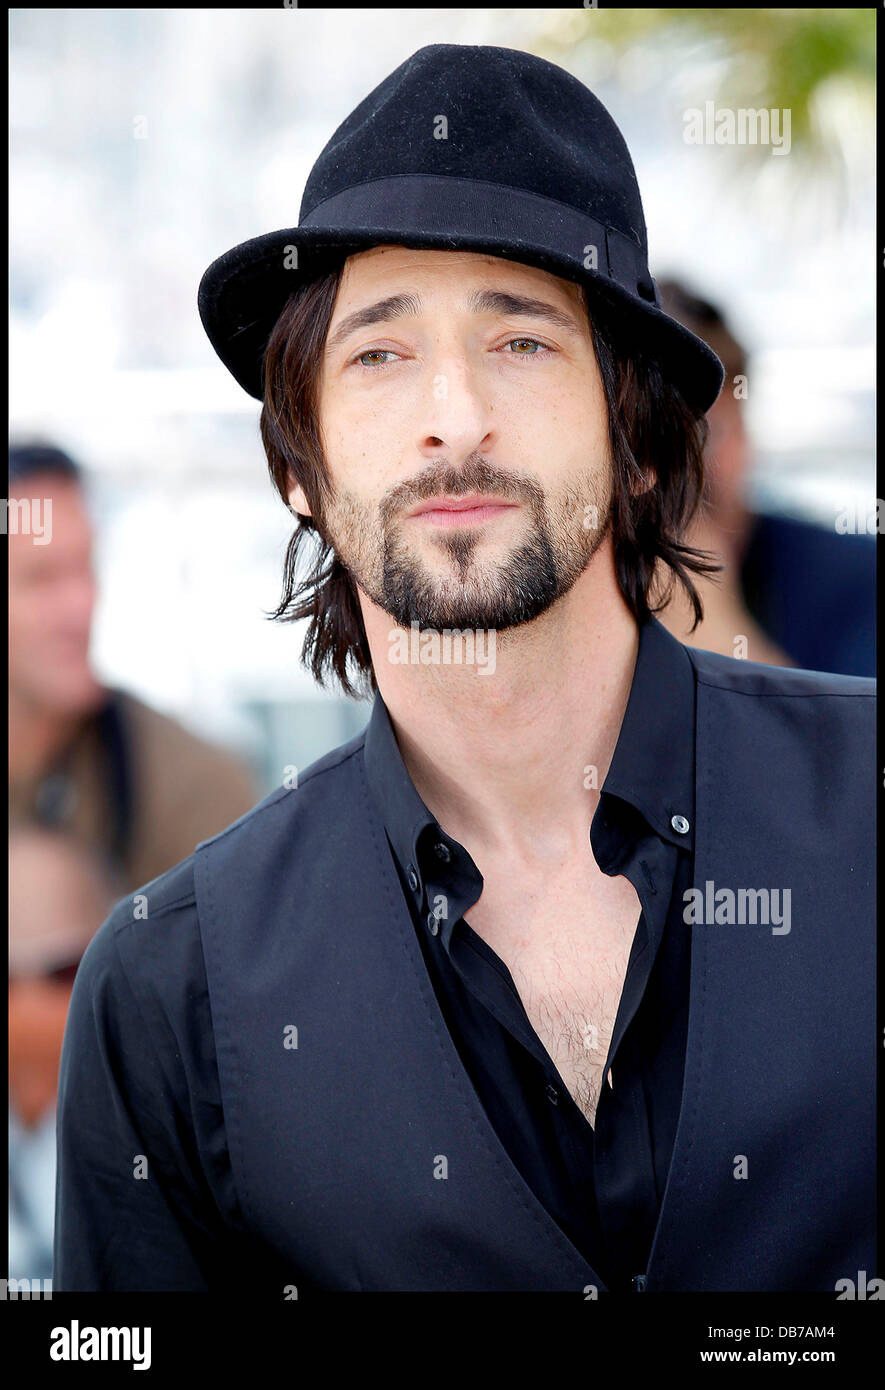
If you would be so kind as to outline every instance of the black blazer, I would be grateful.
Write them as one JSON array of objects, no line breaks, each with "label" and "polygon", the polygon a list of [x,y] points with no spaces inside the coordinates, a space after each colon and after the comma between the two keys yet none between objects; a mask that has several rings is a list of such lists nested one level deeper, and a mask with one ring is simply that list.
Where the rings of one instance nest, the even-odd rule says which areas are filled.
[{"label": "black blazer", "polygon": [[[168,908],[199,930],[237,1209],[224,1229],[250,1245],[249,1279],[306,1290],[581,1290],[606,1287],[521,1178],[487,1119],[445,1026],[365,776],[362,733],[303,772],[295,789],[281,788],[142,891],[147,915],[130,898],[119,902],[87,950],[74,990],[60,1072],[55,1288],[212,1288],[222,1267],[202,1251],[220,1155],[197,1157],[207,1188],[205,1221],[184,1230],[176,1217],[173,1155],[195,1149],[187,1112],[168,1112],[146,1083],[120,1091],[106,990],[123,972],[150,1046],[172,1043],[168,1065],[184,1068],[200,1037],[172,1035],[171,1016],[188,1017],[188,978],[156,980],[151,943]],[[769,667],[687,648],[696,678],[695,884],[705,905],[756,907],[756,921],[691,921],[690,1009],[683,1092],[673,1157],[646,1275],[647,1291],[836,1290],[837,1281],[875,1271],[874,681]],[[126,1230],[114,1226],[115,1184],[107,1157],[130,1124],[141,1135],[167,1129],[166,1200],[137,1233],[154,1274],[127,1283]],[[101,1068],[107,1079],[105,1132],[90,1134],[78,1108],[78,1088]]]}]

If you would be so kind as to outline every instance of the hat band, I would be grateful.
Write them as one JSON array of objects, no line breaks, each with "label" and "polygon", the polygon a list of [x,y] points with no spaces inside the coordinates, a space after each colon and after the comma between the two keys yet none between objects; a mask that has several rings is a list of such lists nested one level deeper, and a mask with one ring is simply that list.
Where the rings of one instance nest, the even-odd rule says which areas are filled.
[{"label": "hat band", "polygon": [[[320,202],[301,221],[299,227],[318,227],[352,233],[381,232],[391,237],[428,235],[460,239],[467,236],[506,244],[517,254],[521,248],[540,251],[571,261],[576,268],[603,272],[629,292],[654,303],[657,298],[642,248],[628,236],[561,202],[508,185],[436,175],[398,175],[354,185]],[[592,247],[596,252],[596,266],[586,265]]]}]

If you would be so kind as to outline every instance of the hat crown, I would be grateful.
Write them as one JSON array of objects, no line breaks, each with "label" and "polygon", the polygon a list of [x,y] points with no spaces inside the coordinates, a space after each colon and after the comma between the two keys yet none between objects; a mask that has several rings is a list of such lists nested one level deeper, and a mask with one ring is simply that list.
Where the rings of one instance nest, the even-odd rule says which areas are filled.
[{"label": "hat crown", "polygon": [[321,203],[352,186],[399,175],[428,175],[501,184],[555,200],[590,215],[629,238],[647,255],[646,229],[636,175],[626,143],[609,112],[588,88],[559,66],[524,51],[492,46],[436,44],[419,49],[375,87],[340,124],[319,156],[306,183],[300,209],[301,224]]},{"label": "hat crown", "polygon": [[264,358],[273,328],[292,292],[365,250],[383,244],[470,251],[514,260],[583,284],[617,309],[624,338],[655,357],[686,399],[708,410],[720,391],[724,368],[707,344],[662,311],[659,291],[649,271],[646,229],[636,175],[624,138],[603,104],[582,82],[555,64],[520,50],[481,45],[435,44],[419,49],[375,87],[336,129],[310,171],[301,203],[299,223],[251,238],[218,257],[203,275],[198,292],[199,312],[211,343],[243,388],[260,401],[264,396]]}]

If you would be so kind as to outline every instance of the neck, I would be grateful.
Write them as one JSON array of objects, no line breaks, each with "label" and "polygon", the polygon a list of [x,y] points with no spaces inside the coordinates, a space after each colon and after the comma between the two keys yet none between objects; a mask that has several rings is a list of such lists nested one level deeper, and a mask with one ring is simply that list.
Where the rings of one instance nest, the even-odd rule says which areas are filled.
[{"label": "neck", "polygon": [[639,642],[639,627],[618,589],[609,540],[568,593],[535,621],[496,635],[494,671],[480,675],[477,666],[396,664],[389,662],[391,618],[361,594],[364,619],[378,687],[389,714],[403,759],[420,796],[447,832],[460,843],[482,847],[491,858],[516,856],[542,867],[587,856],[589,826],[616,746],[630,690]]}]

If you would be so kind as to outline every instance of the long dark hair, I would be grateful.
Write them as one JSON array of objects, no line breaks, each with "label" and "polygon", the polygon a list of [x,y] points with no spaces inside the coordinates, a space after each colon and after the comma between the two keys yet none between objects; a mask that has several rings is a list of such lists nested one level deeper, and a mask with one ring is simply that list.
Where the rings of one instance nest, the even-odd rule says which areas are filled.
[{"label": "long dark hair", "polygon": [[[274,488],[299,522],[285,552],[283,600],[269,617],[286,623],[309,617],[301,660],[321,685],[334,675],[347,695],[361,695],[378,690],[355,584],[325,535],[323,515],[332,493],[319,438],[316,391],[321,359],[343,269],[343,262],[292,291],[269,338],[264,359],[264,402],[260,419],[260,431]],[[611,527],[617,580],[626,602],[640,625],[668,604],[676,579],[685,587],[694,613],[693,631],[704,615],[701,600],[688,572],[712,574],[724,567],[681,541],[704,499],[704,451],[709,430],[705,414],[689,404],[664,377],[656,360],[624,341],[614,304],[582,286],[607,405],[613,466]],[[312,514],[308,517],[295,513],[287,495],[296,482],[304,489]],[[668,575],[660,598],[652,604],[656,573]]]}]

